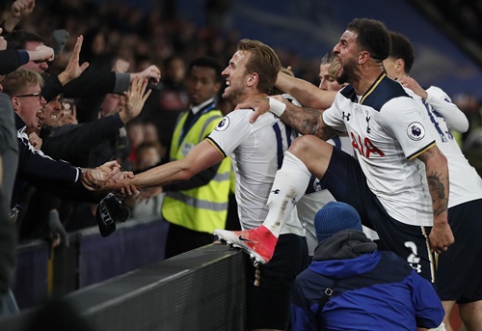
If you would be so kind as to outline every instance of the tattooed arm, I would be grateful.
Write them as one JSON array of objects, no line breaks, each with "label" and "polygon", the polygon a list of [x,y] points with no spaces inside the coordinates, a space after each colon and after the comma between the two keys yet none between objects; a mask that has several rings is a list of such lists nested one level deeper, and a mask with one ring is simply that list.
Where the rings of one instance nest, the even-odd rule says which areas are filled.
[{"label": "tattooed arm", "polygon": [[[277,99],[286,105],[285,111],[280,117],[281,120],[289,126],[304,135],[308,134],[317,136],[319,139],[327,140],[335,135],[344,135],[345,133],[340,132],[331,128],[324,123],[321,115],[324,111],[311,108],[300,107],[293,104],[281,96],[270,96],[270,98]],[[266,97],[253,100],[251,99],[237,105],[236,109],[246,109],[250,108],[254,110],[254,112],[250,119],[250,123],[254,123],[258,117],[270,111],[269,97]]]},{"label": "tattooed arm", "polygon": [[442,153],[436,145],[422,153],[418,158],[425,164],[426,170],[426,174],[433,205],[434,221],[433,227],[429,237],[431,248],[437,252],[445,251],[454,242],[454,238],[448,222],[448,209],[449,187],[449,177],[446,157]]},{"label": "tattooed arm", "polygon": [[323,111],[311,108],[301,107],[296,106],[289,102],[282,100],[286,105],[286,110],[280,118],[285,123],[292,128],[293,128],[303,135],[309,134],[314,135],[323,140],[327,140],[339,133],[339,132],[326,125],[323,121],[322,116]]}]

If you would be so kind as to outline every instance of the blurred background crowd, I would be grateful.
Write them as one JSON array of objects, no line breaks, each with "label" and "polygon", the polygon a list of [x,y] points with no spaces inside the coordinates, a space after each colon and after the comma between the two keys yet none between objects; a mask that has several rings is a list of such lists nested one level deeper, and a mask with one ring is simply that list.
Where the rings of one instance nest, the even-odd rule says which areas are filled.
[{"label": "blurred background crowd", "polygon": [[[235,52],[237,42],[245,36],[243,27],[233,21],[232,16],[244,5],[230,0],[215,0],[195,1],[197,13],[198,19],[191,19],[182,13],[189,12],[189,1],[177,1],[131,2],[80,0],[45,0],[36,2],[34,11],[22,19],[18,28],[36,33],[45,38],[47,46],[59,41],[53,39],[54,31],[61,29],[69,32],[63,50],[50,65],[48,71],[50,75],[59,75],[68,63],[78,35],[83,35],[84,39],[79,63],[90,62],[89,71],[118,71],[141,72],[153,64],[162,71],[161,83],[151,85],[153,92],[139,117],[128,123],[125,149],[119,152],[119,156],[127,167],[136,171],[143,170],[166,161],[176,120],[180,113],[190,107],[185,85],[186,66],[195,58],[206,55],[216,58],[222,67],[226,65],[231,54]],[[481,32],[482,1],[446,0],[442,1],[431,1],[432,5],[457,34],[482,47]],[[482,166],[480,151],[482,147],[481,120],[481,104],[478,96],[470,91],[460,91],[451,97],[466,114],[471,123],[470,130],[457,138],[472,164],[480,170]],[[283,65],[292,67],[295,75],[318,85],[318,69],[320,57],[326,50],[318,50],[315,55],[303,49],[297,49],[289,40],[282,45],[274,40],[272,45],[279,55]],[[102,104],[103,110],[117,107],[122,104],[121,96],[109,93]],[[80,222],[72,221],[66,230],[74,230],[95,224],[93,220],[85,221],[85,213],[79,213]],[[268,23],[267,27],[259,26],[260,34],[264,39],[272,37],[277,41],[276,30]],[[218,105],[225,114],[235,107],[219,98]],[[139,217],[160,211],[157,205],[157,211],[141,208],[132,215]],[[10,11],[9,2],[5,0],[2,4],[3,17]],[[313,2],[301,1],[299,7],[312,8]],[[82,114],[77,113],[76,121],[83,122]],[[322,8],[327,2],[321,1],[317,8]],[[481,68],[475,57],[474,66]],[[254,2],[247,1],[247,5],[252,6]],[[131,208],[135,210],[135,203],[131,203]],[[267,21],[273,18],[260,18]],[[251,16],[255,16],[256,12],[251,12]],[[76,100],[72,100],[74,108]]]}]

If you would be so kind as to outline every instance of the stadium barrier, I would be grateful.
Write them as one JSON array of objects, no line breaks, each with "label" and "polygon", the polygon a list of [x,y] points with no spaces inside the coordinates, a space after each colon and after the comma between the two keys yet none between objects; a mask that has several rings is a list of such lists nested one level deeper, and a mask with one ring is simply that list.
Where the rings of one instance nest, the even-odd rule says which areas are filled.
[{"label": "stadium barrier", "polygon": [[117,224],[117,231],[105,238],[101,237],[97,227],[90,228],[75,232],[69,233],[70,245],[67,249],[62,246],[52,250],[45,241],[37,240],[21,244],[17,251],[17,266],[13,289],[18,303],[21,309],[31,308],[45,303],[50,295],[63,295],[84,287],[125,273],[164,259],[164,245],[169,224],[158,219],[152,220],[132,220],[125,223]]},{"label": "stadium barrier", "polygon": [[[222,245],[209,245],[151,265],[115,278],[75,291],[64,298],[65,302],[73,306],[80,316],[93,326],[94,330],[116,331],[133,330],[139,331],[164,330],[231,330],[244,330],[246,326],[246,302],[243,254]],[[33,319],[37,320],[40,312],[37,307],[8,318],[0,319],[0,330],[24,331]]]}]

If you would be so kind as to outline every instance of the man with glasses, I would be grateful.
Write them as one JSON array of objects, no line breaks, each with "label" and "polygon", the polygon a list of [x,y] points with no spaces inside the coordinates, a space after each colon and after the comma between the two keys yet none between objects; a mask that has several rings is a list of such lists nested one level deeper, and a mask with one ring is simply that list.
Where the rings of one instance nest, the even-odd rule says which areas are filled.
[{"label": "man with glasses", "polygon": [[[68,162],[54,160],[40,152],[34,152],[25,131],[37,128],[39,124],[37,113],[45,103],[40,91],[43,80],[40,74],[27,69],[19,69],[14,72],[6,75],[2,83],[5,93],[9,95],[15,114],[18,131],[17,135],[19,148],[19,159],[18,176],[14,190],[14,195],[11,206],[15,205],[19,195],[25,186],[26,181],[36,183],[49,191],[56,190],[56,192],[79,194],[91,200],[97,200],[100,198],[86,193],[85,189],[91,191],[96,189],[100,183],[107,180],[112,176],[120,172],[120,166],[115,162],[109,162],[95,169],[82,169],[71,166]],[[142,97],[146,83],[131,93]]]}]

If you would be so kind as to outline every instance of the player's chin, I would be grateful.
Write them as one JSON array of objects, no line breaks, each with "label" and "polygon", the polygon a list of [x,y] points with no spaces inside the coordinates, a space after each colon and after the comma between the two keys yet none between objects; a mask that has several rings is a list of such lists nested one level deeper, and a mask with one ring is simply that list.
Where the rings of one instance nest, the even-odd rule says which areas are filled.
[{"label": "player's chin", "polygon": [[224,91],[222,95],[222,98],[225,99],[229,99],[230,93],[229,87],[227,87]]}]

